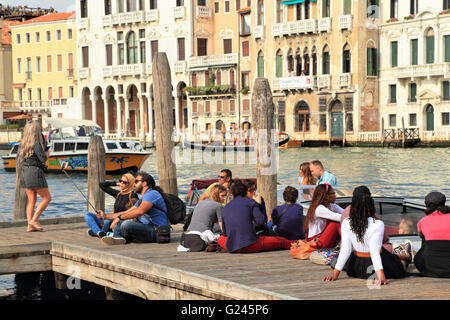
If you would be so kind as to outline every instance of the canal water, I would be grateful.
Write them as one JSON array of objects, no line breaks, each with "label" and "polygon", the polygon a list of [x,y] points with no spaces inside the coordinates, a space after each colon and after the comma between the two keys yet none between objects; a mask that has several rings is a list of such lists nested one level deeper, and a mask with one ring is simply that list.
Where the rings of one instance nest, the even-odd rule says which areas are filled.
[{"label": "canal water", "polygon": [[[374,148],[303,148],[299,149],[279,149],[278,181],[284,185],[295,184],[298,176],[298,166],[304,161],[321,160],[325,167],[336,176],[340,187],[351,189],[359,185],[367,185],[374,194],[403,197],[423,203],[424,196],[430,191],[441,191],[450,199],[450,148],[416,148],[412,149]],[[256,167],[253,157],[246,154],[234,154],[234,158],[227,155],[219,157],[206,153],[194,153],[190,150],[174,152],[180,157],[177,166],[177,177],[180,197],[185,196],[193,179],[216,178],[221,168],[229,168],[233,173],[234,178],[256,177]],[[65,174],[49,174],[47,178],[52,200],[42,217],[59,217],[84,214],[87,208],[87,202]],[[0,163],[0,221],[13,220],[15,173],[6,173]],[[149,172],[157,179],[156,153],[155,149],[151,149],[153,153],[144,163],[142,170]],[[87,195],[87,174],[71,174],[72,180],[85,195]],[[11,276],[0,276],[0,297],[11,290],[14,286]],[[112,197],[106,196],[106,209],[111,211],[114,200]],[[107,176],[107,179],[119,179],[121,176]],[[0,156],[8,152],[0,150]]]}]

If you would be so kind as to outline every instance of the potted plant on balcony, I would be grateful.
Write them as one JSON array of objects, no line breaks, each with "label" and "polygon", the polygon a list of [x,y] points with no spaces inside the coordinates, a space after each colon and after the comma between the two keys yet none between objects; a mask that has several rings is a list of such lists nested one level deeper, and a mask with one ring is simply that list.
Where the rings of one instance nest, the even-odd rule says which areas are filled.
[{"label": "potted plant on balcony", "polygon": [[243,94],[248,94],[249,90],[248,88],[243,88],[239,91]]},{"label": "potted plant on balcony", "polygon": [[404,17],[404,20],[410,20],[415,18],[415,15],[414,14],[410,14],[410,15]]},{"label": "potted plant on balcony", "polygon": [[398,21],[398,18],[391,18],[387,20],[387,23],[396,22]]},{"label": "potted plant on balcony", "polygon": [[441,15],[449,14],[450,13],[450,9],[446,9],[448,10],[444,10],[440,12],[440,16]]}]

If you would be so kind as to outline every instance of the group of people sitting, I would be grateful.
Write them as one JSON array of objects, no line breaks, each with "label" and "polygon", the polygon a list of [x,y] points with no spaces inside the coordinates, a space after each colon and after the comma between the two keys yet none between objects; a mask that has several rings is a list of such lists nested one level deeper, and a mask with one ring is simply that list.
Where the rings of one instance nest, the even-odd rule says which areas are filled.
[{"label": "group of people sitting", "polygon": [[[233,179],[231,171],[226,168],[219,173],[218,182],[211,184],[201,197],[192,214],[188,229],[182,235],[178,251],[208,251],[238,253],[249,253],[284,249],[288,250],[296,240],[316,241],[317,249],[340,248],[331,276],[323,277],[324,281],[337,280],[341,271],[345,269],[349,276],[366,279],[376,272],[379,284],[386,284],[388,278],[405,278],[408,265],[413,262],[424,275],[443,277],[450,277],[450,208],[445,205],[446,198],[442,193],[432,192],[425,198],[426,214],[418,223],[408,216],[404,217],[399,226],[399,233],[418,233],[424,242],[418,253],[414,251],[411,242],[394,246],[390,243],[383,221],[376,216],[375,203],[368,188],[363,185],[354,189],[351,205],[344,209],[337,205],[335,192],[336,178],[324,169],[319,160],[300,166],[300,184],[311,186],[311,202],[305,217],[302,206],[297,203],[299,194],[297,188],[287,186],[283,193],[284,204],[275,207],[268,216],[264,200],[258,192],[255,179]],[[105,244],[123,244],[129,242],[156,242],[156,227],[170,225],[166,214],[167,208],[162,193],[152,176],[141,171],[135,178],[130,174],[124,174],[119,182],[104,182],[99,185],[103,190],[116,198],[113,213],[106,214],[102,211],[86,214],[86,221],[90,227],[89,234],[101,238]],[[120,190],[112,189],[116,184]]]}]

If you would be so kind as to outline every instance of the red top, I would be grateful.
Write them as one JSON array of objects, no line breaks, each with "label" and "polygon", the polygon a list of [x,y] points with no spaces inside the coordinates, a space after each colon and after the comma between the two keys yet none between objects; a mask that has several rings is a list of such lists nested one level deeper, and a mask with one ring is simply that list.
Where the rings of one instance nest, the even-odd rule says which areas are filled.
[{"label": "red top", "polygon": [[438,211],[435,212],[424,217],[420,220],[418,224],[418,228],[424,236],[426,240],[450,240],[450,214],[444,214]]}]

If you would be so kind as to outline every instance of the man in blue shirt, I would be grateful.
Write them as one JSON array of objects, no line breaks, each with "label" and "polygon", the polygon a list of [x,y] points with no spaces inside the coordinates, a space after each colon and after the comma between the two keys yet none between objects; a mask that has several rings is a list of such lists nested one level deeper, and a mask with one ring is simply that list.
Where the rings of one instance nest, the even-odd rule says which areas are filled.
[{"label": "man in blue shirt", "polygon": [[331,173],[325,170],[322,164],[319,160],[315,160],[310,163],[310,169],[311,173],[317,180],[316,186],[317,185],[327,183],[331,185],[333,188],[338,186],[336,177]]},{"label": "man in blue shirt", "polygon": [[155,226],[169,226],[169,221],[165,212],[167,212],[167,207],[161,194],[162,190],[157,186],[152,176],[145,172],[141,172],[137,174],[135,181],[134,191],[141,195],[141,199],[132,207],[126,211],[122,212],[107,214],[100,212],[102,218],[112,220],[111,227],[114,231],[112,236],[107,236],[102,238],[102,242],[110,245],[117,244],[124,244],[128,241],[141,243],[156,242],[156,231]]}]

